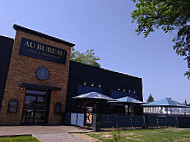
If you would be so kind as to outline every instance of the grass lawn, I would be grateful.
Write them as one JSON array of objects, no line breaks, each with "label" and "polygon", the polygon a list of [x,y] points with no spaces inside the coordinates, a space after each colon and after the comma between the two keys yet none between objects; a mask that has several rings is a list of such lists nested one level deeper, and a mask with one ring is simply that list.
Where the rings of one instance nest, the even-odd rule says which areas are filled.
[{"label": "grass lawn", "polygon": [[97,132],[87,133],[87,135],[97,139],[102,142],[190,142],[190,129],[172,128],[168,128],[166,129],[149,129],[131,130],[117,130],[106,132]]},{"label": "grass lawn", "polygon": [[35,138],[31,136],[17,136],[15,137],[0,137],[0,142],[41,142]]}]

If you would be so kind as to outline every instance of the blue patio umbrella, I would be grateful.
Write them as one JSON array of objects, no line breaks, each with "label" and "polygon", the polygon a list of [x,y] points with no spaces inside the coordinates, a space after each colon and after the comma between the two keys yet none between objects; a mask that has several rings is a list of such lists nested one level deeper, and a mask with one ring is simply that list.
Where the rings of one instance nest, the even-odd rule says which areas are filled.
[{"label": "blue patio umbrella", "polygon": [[118,102],[124,103],[128,103],[139,104],[143,104],[143,102],[141,101],[128,96],[127,96],[125,97],[124,97],[116,99]]},{"label": "blue patio umbrella", "polygon": [[128,96],[124,96],[126,97],[119,98],[108,102],[114,103],[118,103],[131,104],[141,104],[145,103],[141,101]]},{"label": "blue patio umbrella", "polygon": [[101,100],[112,101],[116,100],[112,98],[97,92],[91,92],[83,94],[82,94],[71,98],[76,99],[90,99]]},{"label": "blue patio umbrella", "polygon": [[[88,93],[82,94],[71,98],[74,99],[79,99],[84,101],[88,103],[89,102],[95,102],[92,104],[99,104],[97,105],[96,105],[96,110],[98,110],[98,112],[101,113],[102,108],[102,104],[100,102],[114,101],[115,99],[112,98],[97,92],[90,92]],[[98,109],[97,108],[100,108]]]},{"label": "blue patio umbrella", "polygon": [[124,96],[126,97],[119,98],[113,101],[108,101],[111,103],[116,103],[123,104],[128,106],[128,116],[129,114],[129,109],[131,105],[133,106],[134,105],[143,104],[143,102],[141,101],[128,96]]}]

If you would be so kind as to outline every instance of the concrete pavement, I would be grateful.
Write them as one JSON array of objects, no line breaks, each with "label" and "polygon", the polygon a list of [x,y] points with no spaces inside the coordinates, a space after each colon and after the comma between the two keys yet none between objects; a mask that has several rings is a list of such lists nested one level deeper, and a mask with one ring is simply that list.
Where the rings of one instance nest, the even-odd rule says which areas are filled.
[{"label": "concrete pavement", "polygon": [[70,126],[0,126],[0,136],[19,135],[25,135],[30,134],[38,139],[42,142],[86,142],[93,141],[87,136],[81,137],[77,137],[76,135],[72,135],[76,133],[82,133],[89,132],[92,130],[83,129],[78,127]]}]

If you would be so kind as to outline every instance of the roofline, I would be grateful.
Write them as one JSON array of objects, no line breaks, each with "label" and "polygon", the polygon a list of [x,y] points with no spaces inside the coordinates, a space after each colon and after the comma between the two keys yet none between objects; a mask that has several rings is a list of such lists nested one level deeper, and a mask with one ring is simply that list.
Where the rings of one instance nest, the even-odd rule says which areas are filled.
[{"label": "roofline", "polygon": [[182,106],[168,105],[150,105],[146,104],[148,105],[145,104],[141,106],[146,107],[174,107],[178,108],[179,107],[184,108],[188,108],[188,106]]},{"label": "roofline", "polygon": [[61,39],[59,39],[55,37],[44,34],[31,29],[26,28],[15,24],[14,23],[13,28],[16,30],[18,30],[31,34],[41,37],[46,38],[46,39],[61,43],[66,45],[70,47],[76,46],[75,45],[75,44],[65,41]]},{"label": "roofline", "polygon": [[9,37],[0,35],[0,38],[5,38],[11,40],[15,41],[14,40],[14,39]]},{"label": "roofline", "polygon": [[91,67],[100,69],[106,71],[118,74],[126,76],[131,77],[138,79],[142,79],[141,80],[143,79],[140,77],[138,77],[131,75],[119,72],[114,71],[107,69],[103,68],[90,65],[82,63],[75,61],[70,60],[70,62],[72,62],[80,64]]}]

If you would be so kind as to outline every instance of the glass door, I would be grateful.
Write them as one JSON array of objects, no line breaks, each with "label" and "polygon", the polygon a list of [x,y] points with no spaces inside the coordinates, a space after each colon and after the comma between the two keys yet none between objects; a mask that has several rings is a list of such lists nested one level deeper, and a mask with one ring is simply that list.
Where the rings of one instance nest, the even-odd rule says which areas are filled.
[{"label": "glass door", "polygon": [[35,125],[42,124],[46,124],[48,119],[49,104],[50,92],[51,91],[47,91],[31,90],[26,90],[25,101],[24,100],[23,111],[22,116],[21,123],[26,125],[30,125],[34,124]]}]

